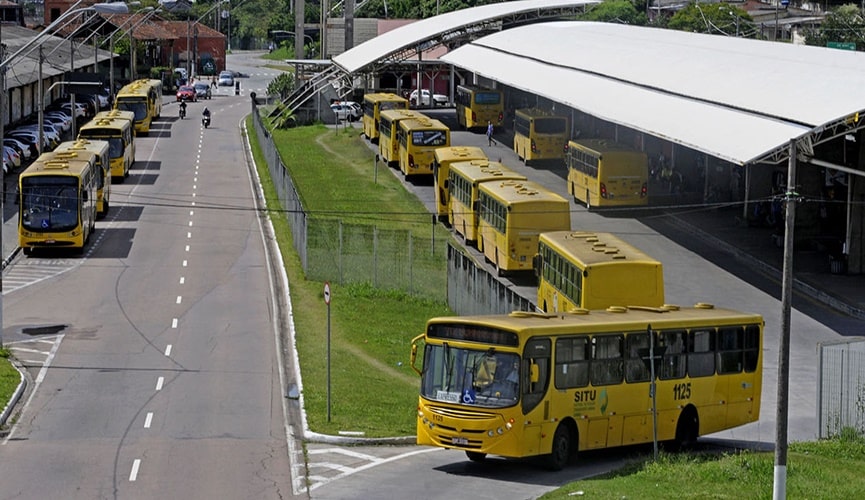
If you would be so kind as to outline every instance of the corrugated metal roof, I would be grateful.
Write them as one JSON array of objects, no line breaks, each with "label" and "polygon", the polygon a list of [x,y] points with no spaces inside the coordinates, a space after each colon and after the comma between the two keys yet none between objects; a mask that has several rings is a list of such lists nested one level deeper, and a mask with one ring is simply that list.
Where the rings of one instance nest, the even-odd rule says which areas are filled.
[{"label": "corrugated metal roof", "polygon": [[352,74],[400,50],[417,46],[423,42],[437,37],[444,33],[494,20],[502,17],[548,9],[557,9],[599,3],[599,0],[519,0],[486,5],[454,11],[418,21],[382,34],[334,57],[333,62],[347,73]]},{"label": "corrugated metal roof", "polygon": [[515,87],[530,91],[595,116],[666,139],[736,163],[750,163],[815,128],[865,109],[864,53],[605,23],[552,22],[518,27],[487,36],[444,55],[441,60]]}]

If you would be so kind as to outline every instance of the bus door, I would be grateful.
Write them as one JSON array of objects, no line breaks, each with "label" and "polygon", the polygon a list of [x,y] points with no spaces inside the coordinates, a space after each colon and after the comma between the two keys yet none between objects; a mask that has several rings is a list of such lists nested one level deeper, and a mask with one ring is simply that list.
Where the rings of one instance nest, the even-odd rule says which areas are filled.
[{"label": "bus door", "polygon": [[549,338],[540,337],[531,339],[526,343],[522,365],[521,374],[522,410],[525,422],[524,429],[525,454],[530,455],[535,455],[547,453],[558,422],[551,422],[551,398],[547,396],[550,383],[551,363],[551,342]]}]

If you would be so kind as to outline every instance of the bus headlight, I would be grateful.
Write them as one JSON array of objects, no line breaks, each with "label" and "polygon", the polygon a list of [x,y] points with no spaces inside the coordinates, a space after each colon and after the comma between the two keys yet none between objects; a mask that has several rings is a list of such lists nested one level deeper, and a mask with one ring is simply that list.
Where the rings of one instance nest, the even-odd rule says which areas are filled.
[{"label": "bus headlight", "polygon": [[488,432],[488,436],[491,437],[492,437],[496,434],[495,433],[493,430],[489,430]]}]

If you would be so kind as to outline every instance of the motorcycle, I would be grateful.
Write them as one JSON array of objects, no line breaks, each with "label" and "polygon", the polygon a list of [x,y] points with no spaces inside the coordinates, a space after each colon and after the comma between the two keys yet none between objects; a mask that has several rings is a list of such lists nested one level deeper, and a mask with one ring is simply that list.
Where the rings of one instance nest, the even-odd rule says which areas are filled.
[{"label": "motorcycle", "polygon": [[185,118],[186,114],[186,112],[185,107],[182,107],[182,105],[179,109],[179,117],[181,120]]},{"label": "motorcycle", "polygon": [[204,116],[202,119],[202,125],[206,128],[208,128],[210,124],[211,119],[210,116]]}]

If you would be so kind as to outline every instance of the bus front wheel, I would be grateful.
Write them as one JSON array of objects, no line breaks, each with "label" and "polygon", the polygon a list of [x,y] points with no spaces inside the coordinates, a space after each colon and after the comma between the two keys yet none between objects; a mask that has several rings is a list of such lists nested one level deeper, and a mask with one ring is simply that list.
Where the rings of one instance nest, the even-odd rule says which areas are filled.
[{"label": "bus front wheel", "polygon": [[551,453],[545,457],[545,465],[549,470],[556,471],[562,470],[568,463],[573,453],[573,448],[574,442],[572,433],[566,425],[559,425],[553,437]]},{"label": "bus front wheel", "polygon": [[473,462],[480,463],[484,462],[486,458],[487,454],[485,453],[470,451],[465,451],[466,455],[469,460]]}]

